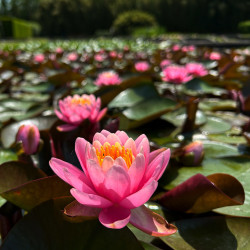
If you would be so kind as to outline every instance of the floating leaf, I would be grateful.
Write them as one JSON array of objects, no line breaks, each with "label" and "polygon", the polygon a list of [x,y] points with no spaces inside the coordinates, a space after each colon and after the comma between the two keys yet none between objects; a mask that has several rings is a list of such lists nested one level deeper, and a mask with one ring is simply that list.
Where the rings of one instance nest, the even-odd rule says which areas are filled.
[{"label": "floating leaf", "polygon": [[222,119],[217,117],[207,116],[207,121],[205,125],[200,128],[200,129],[203,133],[210,134],[217,134],[222,133],[231,129],[232,126],[226,121]]},{"label": "floating leaf", "polygon": [[1,250],[10,249],[27,249],[27,245],[31,249],[72,249],[77,250],[88,249],[92,250],[96,249],[123,250],[131,249],[136,250],[141,250],[143,249],[140,243],[128,228],[116,230],[106,228],[97,220],[91,220],[80,223],[72,223],[65,220],[62,216],[61,211],[63,208],[69,201],[64,199],[64,203],[58,199],[54,201],[48,201],[35,208],[16,224],[6,238],[2,246]]},{"label": "floating leaf", "polygon": [[15,153],[12,151],[8,149],[0,149],[0,164],[5,163],[3,162],[13,161],[17,160],[18,157],[17,157],[16,153]]},{"label": "floating leaf", "polygon": [[202,213],[210,211],[215,208],[226,206],[242,205],[244,201],[244,190],[241,184],[237,179],[230,175],[224,174],[216,174],[210,175],[206,177],[200,174],[197,174],[187,180],[173,189],[164,194],[159,200],[162,205],[169,209],[179,211],[190,213]]},{"label": "floating leaf", "polygon": [[67,196],[71,195],[69,191],[71,187],[66,183],[56,176],[49,176],[51,177],[46,177],[31,181],[28,182],[22,185],[7,191],[1,193],[1,196],[5,199],[20,207],[25,210],[30,210],[41,203],[48,200],[59,197]]}]

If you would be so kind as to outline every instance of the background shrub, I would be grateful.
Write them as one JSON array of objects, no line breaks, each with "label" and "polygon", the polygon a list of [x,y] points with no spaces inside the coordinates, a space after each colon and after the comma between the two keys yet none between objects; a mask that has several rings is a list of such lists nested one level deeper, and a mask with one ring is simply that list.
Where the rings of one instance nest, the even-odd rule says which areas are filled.
[{"label": "background shrub", "polygon": [[240,22],[238,25],[238,30],[242,33],[250,33],[250,20],[248,20],[246,21]]},{"label": "background shrub", "polygon": [[134,28],[143,27],[153,27],[157,25],[157,23],[154,17],[146,12],[134,10],[135,11],[128,11],[121,14],[116,18],[112,26],[112,31],[116,34],[131,34]]}]

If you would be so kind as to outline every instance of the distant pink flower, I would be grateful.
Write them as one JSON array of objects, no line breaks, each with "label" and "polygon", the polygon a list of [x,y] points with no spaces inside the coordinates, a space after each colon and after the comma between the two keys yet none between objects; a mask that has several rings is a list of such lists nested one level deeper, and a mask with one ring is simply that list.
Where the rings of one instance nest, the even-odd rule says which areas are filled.
[{"label": "distant pink flower", "polygon": [[162,80],[168,82],[174,83],[177,84],[181,84],[186,82],[192,79],[192,76],[190,76],[186,68],[182,66],[172,65],[174,66],[169,66],[164,69],[162,73],[163,75]]},{"label": "distant pink flower", "polygon": [[77,60],[78,58],[78,54],[74,52],[72,52],[67,55],[67,59],[72,62]]},{"label": "distant pink flower", "polygon": [[170,157],[170,150],[160,149],[150,153],[149,141],[145,135],[139,136],[135,141],[122,131],[118,131],[114,134],[102,129],[101,133],[94,134],[92,145],[83,138],[77,138],[75,146],[75,150],[83,171],[68,163],[53,157],[50,162],[50,166],[59,177],[72,186],[71,195],[77,200],[65,207],[65,214],[72,216],[98,216],[101,223],[108,228],[119,229],[125,227],[129,222],[133,225],[147,233],[156,236],[162,236],[172,234],[177,231],[173,225],[168,224],[162,217],[152,212],[143,205],[148,201],[156,189],[160,178],[165,170]]},{"label": "distant pink flower", "polygon": [[87,118],[90,122],[95,123],[99,121],[105,114],[107,110],[106,108],[101,110],[101,102],[100,97],[96,99],[94,95],[89,95],[83,94],[82,96],[76,95],[67,97],[62,100],[59,101],[59,110],[55,110],[55,112],[58,118],[68,123],[57,127],[60,131],[69,131],[76,128],[77,127]]},{"label": "distant pink flower", "polygon": [[209,56],[209,59],[212,60],[220,60],[221,58],[221,54],[218,52],[211,52]]},{"label": "distant pink flower", "polygon": [[171,60],[165,59],[161,61],[160,66],[162,69],[171,64],[172,63]]},{"label": "distant pink flower", "polygon": [[116,51],[111,51],[110,50],[109,55],[111,58],[116,58],[118,54],[117,53]]},{"label": "distant pink flower", "polygon": [[31,124],[25,124],[20,126],[16,136],[16,142],[21,142],[23,147],[24,153],[28,155],[34,154],[37,152],[40,140],[40,133],[38,129],[35,125]]},{"label": "distant pink flower", "polygon": [[95,82],[94,81],[95,85],[100,86],[107,85],[105,86],[112,85],[119,85],[121,82],[121,80],[118,74],[113,71],[107,71],[100,73],[97,78]]},{"label": "distant pink flower", "polygon": [[183,46],[181,50],[184,52],[191,52],[195,50],[195,47],[192,45],[188,46]]},{"label": "distant pink flower", "polygon": [[185,64],[187,65],[185,66],[189,74],[191,74],[196,77],[200,77],[208,74],[208,72],[204,66],[202,65],[204,64],[198,63],[187,63],[189,64]]},{"label": "distant pink flower", "polygon": [[140,61],[136,63],[135,62],[135,66],[134,64],[136,70],[139,72],[144,72],[148,70],[149,70],[150,66],[148,62],[146,61]]},{"label": "distant pink flower", "polygon": [[63,53],[63,49],[61,47],[57,47],[55,50],[55,52],[59,54]]},{"label": "distant pink flower", "polygon": [[40,63],[44,62],[45,58],[44,54],[36,54],[34,57],[34,61],[38,63]]},{"label": "distant pink flower", "polygon": [[173,51],[177,51],[181,49],[180,45],[176,44],[174,45],[173,45],[172,49]]},{"label": "distant pink flower", "polygon": [[95,61],[99,62],[103,62],[105,59],[105,55],[101,54],[103,53],[99,53],[94,56]]}]

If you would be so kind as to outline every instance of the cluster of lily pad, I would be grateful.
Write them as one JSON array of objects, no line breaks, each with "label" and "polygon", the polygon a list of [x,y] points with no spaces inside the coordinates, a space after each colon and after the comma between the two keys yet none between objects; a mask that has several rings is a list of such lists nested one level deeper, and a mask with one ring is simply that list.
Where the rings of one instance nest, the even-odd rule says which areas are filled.
[{"label": "cluster of lily pad", "polygon": [[[116,249],[167,248],[182,249],[233,249],[248,246],[247,236],[250,232],[250,185],[248,181],[250,174],[249,146],[250,142],[250,73],[250,48],[221,49],[180,45],[168,43],[150,43],[139,39],[135,44],[122,41],[108,42],[66,42],[42,43],[40,47],[33,44],[0,45],[0,196],[0,230],[4,249],[15,246],[31,246],[56,249],[63,246],[72,249],[112,247]],[[119,228],[119,230],[111,230],[106,228]],[[138,228],[148,234],[141,233]]]}]

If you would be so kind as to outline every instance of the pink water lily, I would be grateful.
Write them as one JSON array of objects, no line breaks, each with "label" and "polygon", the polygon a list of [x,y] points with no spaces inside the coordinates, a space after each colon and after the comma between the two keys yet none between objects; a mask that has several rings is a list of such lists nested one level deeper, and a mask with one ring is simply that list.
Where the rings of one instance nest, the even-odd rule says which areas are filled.
[{"label": "pink water lily", "polygon": [[188,71],[187,70],[184,66],[172,65],[170,65],[164,69],[162,73],[163,75],[162,80],[168,82],[170,82],[176,84],[181,84],[186,82],[192,79],[192,76],[190,76]]},{"label": "pink water lily", "polygon": [[189,74],[191,74],[196,77],[199,77],[204,76],[208,74],[208,72],[205,67],[200,63],[192,62],[187,64],[185,65],[187,66],[185,66]]},{"label": "pink water lily", "polygon": [[30,124],[25,124],[20,126],[16,135],[16,142],[21,142],[22,144],[23,149],[24,153],[28,155],[35,154],[38,150],[40,139],[40,134],[39,130],[36,125]]},{"label": "pink water lily", "polygon": [[146,61],[138,61],[140,62],[136,62],[134,66],[137,71],[140,72],[144,72],[149,70],[150,68],[150,64]]},{"label": "pink water lily", "polygon": [[88,119],[91,123],[95,123],[99,121],[105,114],[107,110],[107,108],[105,108],[101,110],[101,102],[100,98],[97,98],[93,95],[89,95],[83,94],[82,96],[76,95],[67,97],[62,100],[59,101],[59,110],[55,110],[55,114],[56,114],[58,118],[68,123],[57,127],[59,130],[64,131],[69,131],[76,128],[77,127],[86,119]]},{"label": "pink water lily", "polygon": [[139,136],[135,141],[122,131],[111,133],[103,129],[101,132],[94,135],[92,145],[83,138],[77,138],[75,146],[75,150],[83,171],[68,163],[56,158],[51,158],[50,165],[54,172],[62,179],[73,186],[71,193],[77,201],[70,204],[65,208],[65,213],[72,216],[87,216],[89,217],[98,216],[100,221],[105,227],[119,229],[130,223],[145,232],[157,236],[162,236],[174,233],[176,229],[173,225],[169,224],[159,215],[154,213],[144,206],[144,203],[148,201],[156,189],[158,184],[158,180],[162,175],[168,163],[170,156],[170,150],[162,149],[157,150],[150,153],[149,141],[145,135]]},{"label": "pink water lily", "polygon": [[113,71],[107,71],[100,73],[97,78],[95,82],[94,81],[95,85],[99,86],[118,85],[123,81],[121,79],[117,73]]}]

